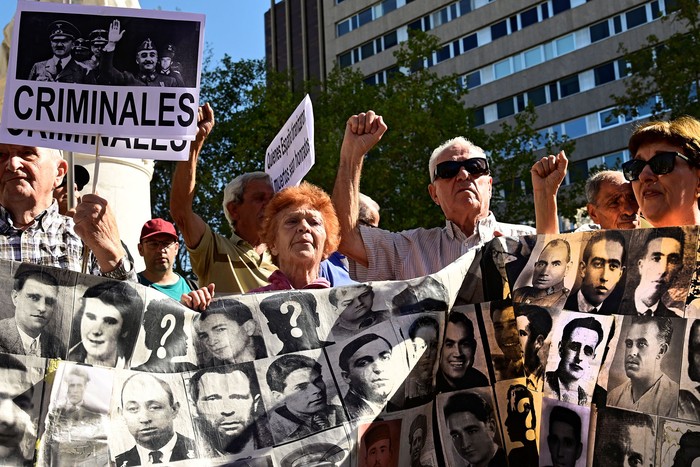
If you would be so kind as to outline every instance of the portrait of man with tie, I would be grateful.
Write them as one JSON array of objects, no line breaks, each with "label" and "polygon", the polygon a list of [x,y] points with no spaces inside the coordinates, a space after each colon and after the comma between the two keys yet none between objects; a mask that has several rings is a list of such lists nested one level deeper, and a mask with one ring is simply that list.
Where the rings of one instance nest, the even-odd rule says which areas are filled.
[{"label": "portrait of man with tie", "polygon": [[81,38],[81,33],[72,23],[62,20],[52,22],[49,26],[48,33],[52,53],[52,57],[47,60],[36,62],[33,66],[27,79],[35,81],[73,83],[84,83],[88,69],[78,63],[73,57],[73,50],[76,39]]},{"label": "portrait of man with tie", "polygon": [[121,405],[118,410],[135,442],[132,448],[116,456],[116,465],[121,467],[165,463],[196,458],[193,440],[175,431],[174,424],[180,409],[180,403],[176,401],[170,386],[165,380],[147,373],[134,373],[124,381],[121,392]]},{"label": "portrait of man with tie", "polygon": [[296,354],[281,356],[270,364],[266,374],[266,380],[271,392],[273,399],[278,405],[270,414],[269,419],[270,426],[274,439],[278,442],[305,437],[309,435],[338,425],[346,420],[342,406],[329,403],[326,383],[323,378],[322,368],[320,363],[314,359],[304,355]]},{"label": "portrait of man with tie", "polygon": [[15,316],[0,320],[0,352],[4,353],[37,356],[49,358],[66,358],[66,348],[61,339],[52,333],[54,315],[58,307],[59,281],[48,269],[24,263],[19,266],[14,276],[14,285],[11,298],[15,308]]}]

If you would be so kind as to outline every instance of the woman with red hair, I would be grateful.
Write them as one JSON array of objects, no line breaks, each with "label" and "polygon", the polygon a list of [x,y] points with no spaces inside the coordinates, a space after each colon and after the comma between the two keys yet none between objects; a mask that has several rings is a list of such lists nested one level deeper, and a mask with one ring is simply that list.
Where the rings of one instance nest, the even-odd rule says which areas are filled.
[{"label": "woman with red hair", "polygon": [[269,285],[250,291],[255,292],[311,288],[328,288],[331,284],[319,275],[321,262],[336,250],[340,241],[340,231],[338,218],[330,198],[321,188],[303,181],[299,186],[289,187],[275,194],[266,207],[261,236],[272,254],[275,263],[279,269],[269,276]]}]

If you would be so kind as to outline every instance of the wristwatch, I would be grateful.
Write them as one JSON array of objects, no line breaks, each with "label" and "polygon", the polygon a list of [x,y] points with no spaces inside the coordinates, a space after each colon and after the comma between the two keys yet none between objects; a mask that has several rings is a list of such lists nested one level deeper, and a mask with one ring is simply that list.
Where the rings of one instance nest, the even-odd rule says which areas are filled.
[{"label": "wristwatch", "polygon": [[114,270],[107,272],[102,272],[102,276],[105,277],[118,280],[122,280],[126,279],[133,268],[133,266],[129,260],[128,256],[125,255],[119,262]]}]

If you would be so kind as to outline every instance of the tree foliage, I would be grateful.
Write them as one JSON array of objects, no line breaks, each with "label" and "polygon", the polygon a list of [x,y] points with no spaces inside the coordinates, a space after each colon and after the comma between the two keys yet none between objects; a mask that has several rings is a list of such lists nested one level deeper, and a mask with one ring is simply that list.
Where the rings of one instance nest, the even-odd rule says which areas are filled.
[{"label": "tree foliage", "polygon": [[[345,125],[349,116],[371,109],[384,117],[389,129],[378,146],[367,155],[360,188],[381,205],[382,227],[392,230],[436,226],[444,223],[444,216],[428,195],[428,159],[433,149],[442,142],[458,135],[465,136],[489,151],[495,176],[503,186],[511,186],[506,197],[495,197],[492,207],[504,221],[522,222],[535,220],[531,203],[522,203],[523,197],[532,198],[525,190],[530,181],[529,174],[541,136],[534,130],[535,115],[532,109],[516,117],[516,125],[504,125],[499,133],[487,135],[472,125],[472,110],[464,105],[465,90],[459,86],[456,75],[440,76],[422,65],[426,57],[439,47],[438,39],[418,30],[395,52],[397,67],[386,84],[368,85],[360,73],[349,68],[332,70],[324,83],[313,82],[305,83],[305,89],[312,97],[314,109],[316,163],[305,179],[331,192],[334,184]],[[266,148],[305,94],[290,90],[290,76],[268,70],[262,60],[244,60],[236,62],[226,55],[215,67],[207,66],[202,78],[201,102],[209,102],[215,110],[216,126],[204,146],[198,166],[194,210],[217,231],[226,236],[231,233],[222,212],[223,187],[235,176],[246,171],[262,170]],[[152,184],[153,215],[168,218],[170,185],[174,164],[158,162]],[[176,269],[183,272],[188,269],[183,248]]]},{"label": "tree foliage", "polygon": [[[637,117],[640,109],[650,109],[653,115],[657,118],[669,111],[671,119],[683,115],[700,116],[700,103],[697,98],[698,83],[700,85],[700,55],[695,52],[700,49],[700,4],[695,0],[676,0],[666,5],[674,4],[675,9],[661,20],[670,24],[672,29],[676,31],[664,40],[654,35],[647,36],[644,47],[631,53],[623,44],[620,49],[624,54],[631,74],[625,81],[625,94],[620,96],[612,96],[618,108],[618,113]],[[661,100],[654,100],[657,95]]]}]

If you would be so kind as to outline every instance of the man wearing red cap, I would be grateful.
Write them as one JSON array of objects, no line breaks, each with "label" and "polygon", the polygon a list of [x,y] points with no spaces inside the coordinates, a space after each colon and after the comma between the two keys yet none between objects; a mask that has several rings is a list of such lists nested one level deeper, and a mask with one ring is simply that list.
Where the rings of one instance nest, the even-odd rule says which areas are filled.
[{"label": "man wearing red cap", "polygon": [[179,249],[178,235],[173,224],[161,218],[156,218],[146,222],[142,229],[138,246],[138,251],[144,259],[146,269],[138,274],[139,284],[152,287],[171,297],[179,302],[183,294],[189,294],[193,289],[185,279],[173,271],[173,264]]}]

